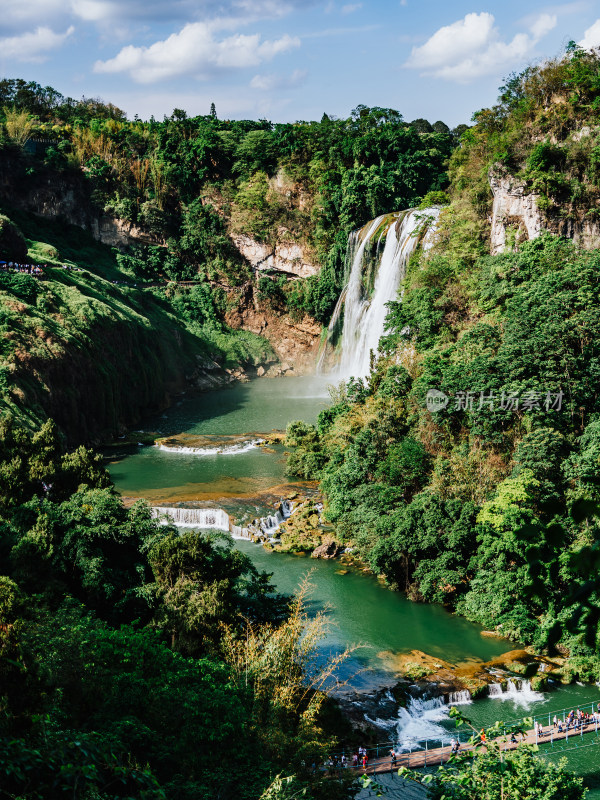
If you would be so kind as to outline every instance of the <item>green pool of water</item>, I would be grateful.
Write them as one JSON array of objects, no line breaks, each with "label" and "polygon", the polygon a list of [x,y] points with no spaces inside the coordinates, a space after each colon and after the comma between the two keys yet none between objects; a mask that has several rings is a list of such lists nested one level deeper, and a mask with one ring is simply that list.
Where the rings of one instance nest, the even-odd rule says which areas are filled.
[{"label": "green pool of water", "polygon": [[[266,449],[259,447],[235,454],[199,455],[163,450],[155,446],[141,446],[120,450],[108,448],[107,454],[111,476],[120,492],[126,496],[143,497],[155,504],[202,501],[259,495],[274,487],[289,486],[291,482],[284,476],[285,458],[283,445],[275,445]],[[264,379],[218,391],[203,394],[181,400],[164,414],[146,422],[143,430],[165,437],[181,434],[192,436],[220,435],[231,436],[242,434],[255,435],[284,429],[290,420],[299,418],[314,423],[318,414],[329,402],[326,381],[310,378]]]},{"label": "green pool of water", "polygon": [[[352,680],[355,689],[368,688],[392,680],[390,654],[420,650],[455,664],[470,660],[487,660],[515,646],[501,640],[482,637],[479,627],[449,613],[439,606],[410,603],[404,596],[389,591],[371,576],[352,570],[343,575],[339,563],[274,553],[250,542],[238,540],[234,545],[249,555],[256,567],[271,573],[279,592],[292,593],[309,571],[312,585],[311,609],[328,608],[332,627],[322,647],[323,653],[338,651],[349,644],[363,644],[346,663],[342,676],[348,678],[362,668],[363,672]],[[251,510],[259,508],[265,491],[290,485],[284,475],[284,453],[281,444],[267,450],[255,449],[231,455],[196,455],[162,451],[155,447],[138,447],[109,452],[111,476],[123,495],[145,497],[157,503],[195,502],[222,497],[224,506],[233,498]],[[143,430],[163,436],[223,436],[266,433],[274,429],[283,430],[291,419],[314,422],[320,410],[329,403],[326,381],[302,378],[262,379],[180,401],[161,416],[147,421]],[[600,693],[596,687],[561,687],[528,704],[527,708],[515,706],[512,702],[489,699],[477,701],[462,709],[476,727],[529,714],[554,714],[558,709],[598,700]],[[570,767],[592,784],[600,773],[600,745],[564,752]],[[600,790],[594,788],[588,799],[600,800]]]},{"label": "green pool of water", "polygon": [[421,650],[455,664],[470,660],[488,660],[511,648],[505,641],[481,637],[479,627],[447,612],[442,606],[412,603],[399,593],[392,592],[383,586],[373,577],[354,570],[343,574],[338,563],[273,552],[245,540],[237,540],[234,545],[249,556],[257,568],[273,574],[273,581],[281,592],[292,594],[307,574],[312,585],[311,609],[329,608],[333,625],[324,647],[336,652],[349,644],[363,644],[362,648],[355,653],[344,669],[344,677],[366,667],[369,671],[357,677],[353,685],[359,687],[369,686],[384,680],[389,684],[392,665],[388,654]]}]

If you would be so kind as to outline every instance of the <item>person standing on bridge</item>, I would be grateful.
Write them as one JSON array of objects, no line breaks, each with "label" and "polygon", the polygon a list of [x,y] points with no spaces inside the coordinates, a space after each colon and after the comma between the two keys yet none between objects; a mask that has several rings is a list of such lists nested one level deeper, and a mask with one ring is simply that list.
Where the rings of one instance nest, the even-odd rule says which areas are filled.
[{"label": "person standing on bridge", "polygon": [[394,768],[396,764],[396,753],[393,747],[390,751],[391,765],[392,768]]},{"label": "person standing on bridge", "polygon": [[486,739],[486,735],[484,729],[482,728],[480,732],[480,741],[482,745],[486,746],[487,744]]}]

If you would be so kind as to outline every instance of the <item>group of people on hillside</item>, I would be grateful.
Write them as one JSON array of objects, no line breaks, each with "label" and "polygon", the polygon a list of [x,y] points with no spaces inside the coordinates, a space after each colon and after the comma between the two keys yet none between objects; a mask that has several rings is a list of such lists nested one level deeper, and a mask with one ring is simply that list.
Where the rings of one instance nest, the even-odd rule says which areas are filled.
[{"label": "group of people on hillside", "polygon": [[44,269],[47,265],[22,264],[10,261],[11,262],[0,262],[0,269],[6,272],[14,272],[32,275],[35,277],[41,277],[44,273]]}]

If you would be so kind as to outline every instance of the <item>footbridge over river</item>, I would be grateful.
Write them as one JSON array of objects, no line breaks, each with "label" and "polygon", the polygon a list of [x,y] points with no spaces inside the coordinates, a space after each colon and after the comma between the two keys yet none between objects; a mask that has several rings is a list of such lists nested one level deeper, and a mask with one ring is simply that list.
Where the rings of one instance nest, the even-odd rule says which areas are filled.
[{"label": "footbridge over river", "polygon": [[[600,745],[600,703],[579,706],[582,715],[589,714],[588,723],[567,725],[570,708],[562,709],[534,717],[527,717],[528,722],[533,719],[534,728],[523,730],[523,719],[502,723],[503,735],[490,740],[499,745],[502,751],[511,751],[524,744],[538,746],[540,755],[549,758],[559,756],[570,750]],[[470,743],[473,734],[472,730],[459,729],[448,732],[448,738],[422,741],[407,746],[391,740],[367,749],[368,761],[364,767],[361,762],[355,767],[352,762],[352,754],[347,751],[335,754],[325,767],[333,773],[345,768],[359,774],[375,775],[395,772],[401,767],[412,769],[423,769],[439,766],[446,763],[452,754],[452,740],[459,742],[459,753],[482,751],[487,745],[480,742]],[[555,717],[561,722],[562,732],[555,727],[553,722]],[[511,742],[511,735],[514,731],[517,742]],[[395,759],[389,754],[392,749],[396,752]],[[342,768],[342,755],[346,764]]]}]

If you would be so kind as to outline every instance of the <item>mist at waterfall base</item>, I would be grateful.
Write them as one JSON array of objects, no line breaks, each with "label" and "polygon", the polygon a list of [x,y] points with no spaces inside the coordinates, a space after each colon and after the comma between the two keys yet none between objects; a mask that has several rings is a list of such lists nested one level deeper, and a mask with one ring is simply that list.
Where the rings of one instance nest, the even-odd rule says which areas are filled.
[{"label": "mist at waterfall base", "polygon": [[[239,383],[224,389],[183,398],[164,413],[147,421],[143,432],[151,433],[163,440],[171,436],[208,437],[243,437],[243,441],[226,448],[221,441],[213,447],[196,448],[192,447],[152,446],[123,449],[108,448],[105,452],[111,477],[121,494],[131,497],[143,497],[153,505],[166,505],[183,502],[208,502],[224,498],[249,498],[246,502],[250,515],[266,509],[253,507],[252,498],[274,487],[291,491],[298,482],[285,477],[285,448],[277,444],[264,448],[255,445],[261,435],[274,430],[284,430],[292,418],[315,422],[319,412],[329,405],[328,378],[323,377],[265,378],[248,383]],[[236,510],[235,503],[226,507],[232,514]]]},{"label": "mist at waterfall base", "polygon": [[[364,378],[370,373],[371,353],[377,353],[380,338],[384,334],[385,320],[388,312],[387,303],[396,299],[410,258],[419,246],[424,250],[431,248],[436,222],[441,209],[433,207],[422,210],[410,210],[389,215],[382,215],[350,235],[345,260],[346,283],[334,311],[328,330],[326,343],[320,356],[318,368],[320,372],[331,371],[332,376]],[[343,314],[343,325],[340,340],[337,340],[339,325]],[[340,349],[336,356],[330,351]]]}]

